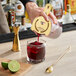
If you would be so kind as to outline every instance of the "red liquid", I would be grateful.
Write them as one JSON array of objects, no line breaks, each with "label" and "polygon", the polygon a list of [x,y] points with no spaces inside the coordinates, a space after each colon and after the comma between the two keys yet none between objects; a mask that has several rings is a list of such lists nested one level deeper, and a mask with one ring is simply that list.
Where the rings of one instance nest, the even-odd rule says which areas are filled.
[{"label": "red liquid", "polygon": [[45,45],[43,43],[36,41],[35,42],[29,43],[27,46],[27,53],[29,58],[34,60],[38,60],[46,58],[45,57]]},{"label": "red liquid", "polygon": [[39,39],[40,35],[41,34],[37,33],[38,37],[37,40],[39,43]]}]

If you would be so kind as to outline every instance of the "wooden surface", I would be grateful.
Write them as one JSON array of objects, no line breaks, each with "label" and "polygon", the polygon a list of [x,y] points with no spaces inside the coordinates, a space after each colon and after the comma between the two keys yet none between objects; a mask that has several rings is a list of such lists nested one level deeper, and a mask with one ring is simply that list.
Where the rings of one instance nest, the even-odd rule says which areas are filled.
[{"label": "wooden surface", "polygon": [[[43,38],[46,42],[46,54],[45,61],[39,64],[33,65],[32,64],[32,68],[26,73],[25,71],[24,75],[18,75],[21,76],[76,76],[76,31],[69,31],[71,32],[66,32],[62,33],[60,37],[56,39],[52,39],[45,37],[41,37],[42,40]],[[21,52],[12,52],[11,50],[12,46],[12,42],[11,42],[0,44],[0,57],[10,59],[14,59],[19,61],[22,62],[26,63],[27,52],[26,48],[27,44],[27,41],[30,39],[25,39],[23,40],[20,41],[21,46],[20,44],[21,48]],[[45,69],[53,63],[65,50],[70,44],[71,48],[71,52],[67,53],[56,65],[54,68],[54,70],[51,74],[47,74],[45,73]],[[1,74],[1,71],[0,73]],[[0,75],[1,76],[3,75]]]},{"label": "wooden surface", "polygon": [[4,58],[0,58],[0,76],[15,76],[24,75],[24,73],[28,71],[31,67],[32,65],[31,64],[27,64],[20,62],[20,70],[17,72],[13,74],[14,73],[12,73],[8,70],[3,70],[5,69],[1,66],[1,62],[9,62],[9,60]]}]

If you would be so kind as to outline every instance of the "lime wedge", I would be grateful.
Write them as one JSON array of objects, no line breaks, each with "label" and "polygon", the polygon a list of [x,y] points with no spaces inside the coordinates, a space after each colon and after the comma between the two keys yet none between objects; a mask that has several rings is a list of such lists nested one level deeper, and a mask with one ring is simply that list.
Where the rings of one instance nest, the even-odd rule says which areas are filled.
[{"label": "lime wedge", "polygon": [[15,61],[17,60],[13,60],[9,62],[8,65],[8,69],[13,73],[17,72],[20,68],[20,66],[19,62]]},{"label": "lime wedge", "polygon": [[8,69],[8,63],[6,62],[1,62],[1,64],[4,69]]}]

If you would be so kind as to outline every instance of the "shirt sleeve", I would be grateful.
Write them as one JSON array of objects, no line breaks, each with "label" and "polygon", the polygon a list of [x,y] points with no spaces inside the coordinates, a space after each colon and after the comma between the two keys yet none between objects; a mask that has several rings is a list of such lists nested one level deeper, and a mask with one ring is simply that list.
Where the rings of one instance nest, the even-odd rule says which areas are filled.
[{"label": "shirt sleeve", "polygon": [[34,0],[20,0],[23,4],[25,7],[26,3],[30,2],[34,2]]}]

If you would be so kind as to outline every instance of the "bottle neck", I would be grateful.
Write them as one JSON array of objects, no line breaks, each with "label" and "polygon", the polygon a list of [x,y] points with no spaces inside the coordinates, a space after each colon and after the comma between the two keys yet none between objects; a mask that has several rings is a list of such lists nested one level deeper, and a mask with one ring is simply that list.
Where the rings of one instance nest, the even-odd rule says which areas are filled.
[{"label": "bottle neck", "polygon": [[67,5],[67,13],[70,13],[71,11],[70,5],[68,3]]}]

